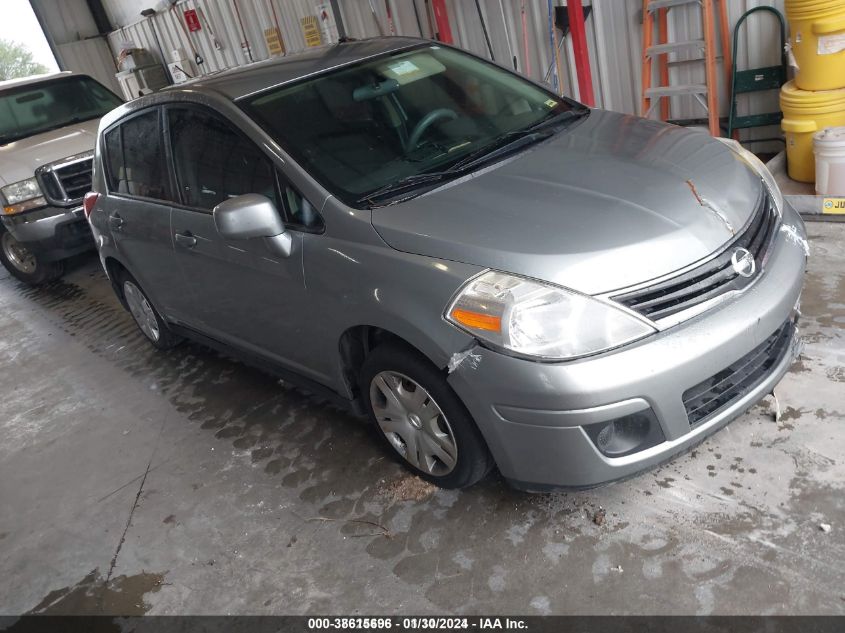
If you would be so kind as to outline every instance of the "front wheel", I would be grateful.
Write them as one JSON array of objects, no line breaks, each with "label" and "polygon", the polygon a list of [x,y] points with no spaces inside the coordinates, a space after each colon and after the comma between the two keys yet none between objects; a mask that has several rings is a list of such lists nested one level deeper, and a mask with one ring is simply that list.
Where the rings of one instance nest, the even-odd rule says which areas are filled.
[{"label": "front wheel", "polygon": [[404,464],[420,476],[443,488],[463,488],[478,482],[492,469],[493,462],[483,438],[466,408],[448,384],[444,376],[425,358],[400,345],[386,343],[372,351],[365,361],[361,371],[360,388],[365,397],[372,421],[394,454],[399,456]]},{"label": "front wheel", "polygon": [[64,269],[62,261],[45,261],[27,248],[21,243],[8,231],[0,228],[0,261],[10,274],[29,285],[40,285],[56,279],[62,275]]}]

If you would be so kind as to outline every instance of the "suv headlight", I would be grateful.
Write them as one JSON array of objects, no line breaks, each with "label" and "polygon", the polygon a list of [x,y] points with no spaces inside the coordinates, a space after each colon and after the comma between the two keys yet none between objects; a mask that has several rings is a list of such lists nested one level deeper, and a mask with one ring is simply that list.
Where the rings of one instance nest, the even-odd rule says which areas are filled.
[{"label": "suv headlight", "polygon": [[626,344],[654,333],[654,328],[621,310],[592,298],[563,288],[538,281],[493,271],[489,271],[467,282],[447,310],[445,319],[492,346],[517,355],[544,360],[563,360],[593,354]]},{"label": "suv headlight", "polygon": [[753,153],[746,149],[738,142],[732,139],[719,137],[717,139],[726,145],[742,160],[753,170],[760,176],[773,199],[778,214],[782,216],[784,201],[783,195],[773,175],[763,162]]},{"label": "suv headlight", "polygon": [[35,178],[26,179],[0,188],[4,201],[3,211],[7,214],[14,214],[47,205],[39,185]]}]

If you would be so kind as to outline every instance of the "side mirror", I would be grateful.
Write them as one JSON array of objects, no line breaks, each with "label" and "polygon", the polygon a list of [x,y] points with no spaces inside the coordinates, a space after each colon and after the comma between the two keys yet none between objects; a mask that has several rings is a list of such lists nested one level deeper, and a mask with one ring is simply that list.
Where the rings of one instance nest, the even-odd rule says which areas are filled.
[{"label": "side mirror", "polygon": [[291,255],[292,237],[287,233],[278,210],[272,201],[265,196],[257,194],[245,194],[224,201],[213,208],[213,216],[216,228],[220,235],[227,239],[236,240],[263,238],[269,250],[275,255],[281,257],[287,257]]}]

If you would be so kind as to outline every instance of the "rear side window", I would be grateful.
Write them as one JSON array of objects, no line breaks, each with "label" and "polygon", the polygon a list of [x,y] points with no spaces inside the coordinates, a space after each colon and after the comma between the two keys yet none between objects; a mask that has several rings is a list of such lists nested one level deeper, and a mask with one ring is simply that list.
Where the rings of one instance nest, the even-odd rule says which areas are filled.
[{"label": "rear side window", "polygon": [[110,190],[139,197],[167,200],[172,200],[160,133],[158,111],[151,111],[128,120],[105,135],[106,159],[108,167],[108,181]]},{"label": "rear side window", "polygon": [[178,184],[180,188],[183,203],[189,206],[210,210],[226,199],[248,193],[263,194],[280,206],[276,191],[275,170],[270,160],[260,151],[256,145],[235,131],[219,117],[199,110],[175,108],[168,111],[171,146]]}]

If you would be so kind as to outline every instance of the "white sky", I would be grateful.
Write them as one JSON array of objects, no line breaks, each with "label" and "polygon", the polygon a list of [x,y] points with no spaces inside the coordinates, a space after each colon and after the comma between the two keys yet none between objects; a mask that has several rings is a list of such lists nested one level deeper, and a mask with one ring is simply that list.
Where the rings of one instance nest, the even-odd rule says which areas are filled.
[{"label": "white sky", "polygon": [[0,19],[0,38],[15,41],[27,47],[33,54],[34,60],[43,63],[50,70],[54,71],[58,69],[55,59],[38,22],[32,10],[29,0],[0,0],[2,7],[2,19]]}]

